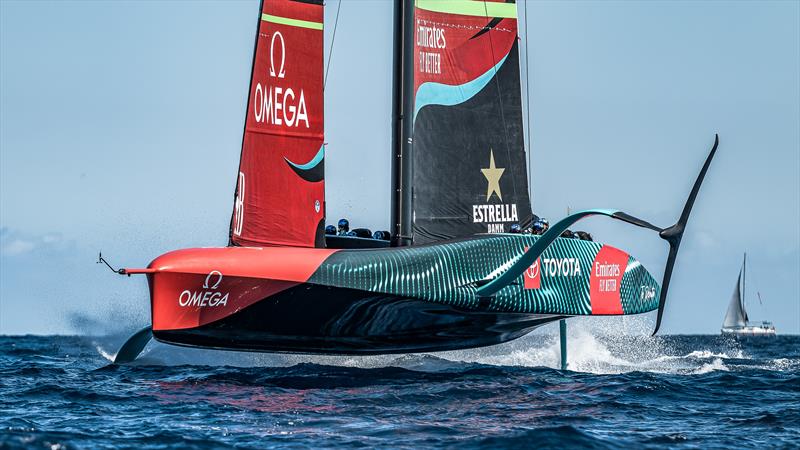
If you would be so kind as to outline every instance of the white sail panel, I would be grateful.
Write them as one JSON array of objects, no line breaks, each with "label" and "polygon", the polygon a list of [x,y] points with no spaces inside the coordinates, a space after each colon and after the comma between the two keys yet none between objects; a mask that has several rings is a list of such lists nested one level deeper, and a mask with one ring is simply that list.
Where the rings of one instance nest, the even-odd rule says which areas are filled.
[{"label": "white sail panel", "polygon": [[726,315],[723,324],[723,328],[729,328],[742,327],[746,326],[746,314],[743,306],[741,288],[743,272],[743,267],[739,275],[734,291],[732,295]]}]

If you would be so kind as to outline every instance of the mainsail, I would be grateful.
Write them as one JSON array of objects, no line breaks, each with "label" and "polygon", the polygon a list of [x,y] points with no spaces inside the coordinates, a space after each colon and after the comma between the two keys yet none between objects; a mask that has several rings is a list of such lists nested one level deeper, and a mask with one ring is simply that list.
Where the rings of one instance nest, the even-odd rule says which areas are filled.
[{"label": "mainsail", "polygon": [[406,85],[414,91],[413,111],[406,111],[413,121],[412,144],[412,227],[413,243],[418,244],[488,232],[508,232],[513,224],[528,225],[532,218],[528,187],[523,131],[516,4],[512,1],[432,0],[416,0],[414,6],[413,82]]},{"label": "mainsail", "polygon": [[745,263],[743,263],[734,291],[732,295],[726,315],[723,324],[723,328],[734,328],[746,326],[748,319],[744,304],[744,290],[743,286],[745,274]]},{"label": "mainsail", "polygon": [[261,5],[251,79],[234,208],[230,229],[231,245],[253,246],[274,245],[307,247],[322,246],[325,209],[324,197],[323,100],[323,0],[268,0]]}]

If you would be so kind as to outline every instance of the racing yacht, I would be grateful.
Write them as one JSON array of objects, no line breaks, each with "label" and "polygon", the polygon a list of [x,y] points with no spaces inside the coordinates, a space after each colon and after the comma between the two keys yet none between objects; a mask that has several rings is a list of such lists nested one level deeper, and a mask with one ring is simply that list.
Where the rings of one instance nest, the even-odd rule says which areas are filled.
[{"label": "racing yacht", "polygon": [[[676,224],[662,228],[615,209],[594,209],[570,214],[541,235],[509,232],[515,224],[527,229],[532,219],[523,131],[517,8],[513,1],[469,0],[396,0],[394,11],[394,73],[392,166],[391,241],[326,236],[323,62],[323,4],[321,0],[265,0],[254,13],[255,43],[228,246],[181,249],[157,257],[145,267],[118,269],[118,274],[146,276],[150,291],[151,324],[132,336],[117,353],[115,363],[132,362],[152,337],[165,344],[231,350],[343,354],[366,354],[438,351],[493,345],[519,337],[542,325],[574,316],[630,315],[657,311],[656,331],[660,327],[673,267],[692,206],[719,143],[716,138]],[[595,242],[559,237],[575,222],[588,216],[603,216],[655,231],[670,247],[661,284],[627,251]]]}]

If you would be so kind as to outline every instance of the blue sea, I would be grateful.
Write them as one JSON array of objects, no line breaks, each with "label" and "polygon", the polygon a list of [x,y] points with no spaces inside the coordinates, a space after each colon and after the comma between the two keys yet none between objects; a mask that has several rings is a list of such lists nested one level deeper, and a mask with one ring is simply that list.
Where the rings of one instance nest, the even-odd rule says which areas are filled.
[{"label": "blue sea", "polygon": [[558,371],[558,347],[555,333],[538,333],[498,347],[432,354],[365,357],[332,357],[239,353],[185,349],[151,342],[140,360],[126,367],[108,365],[124,336],[94,337],[66,336],[0,336],[0,448],[302,448],[364,447],[381,448],[796,448],[800,445],[800,336],[744,340],[714,336],[622,336],[570,328],[569,371]]}]

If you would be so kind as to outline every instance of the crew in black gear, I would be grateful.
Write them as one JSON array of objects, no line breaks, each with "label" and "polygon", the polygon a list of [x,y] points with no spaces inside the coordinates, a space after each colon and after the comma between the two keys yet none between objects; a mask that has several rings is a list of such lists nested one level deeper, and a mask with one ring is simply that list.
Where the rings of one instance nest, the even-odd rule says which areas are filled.
[{"label": "crew in black gear", "polygon": [[349,230],[350,232],[349,221],[346,219],[343,218],[338,221],[338,235],[348,235]]}]

